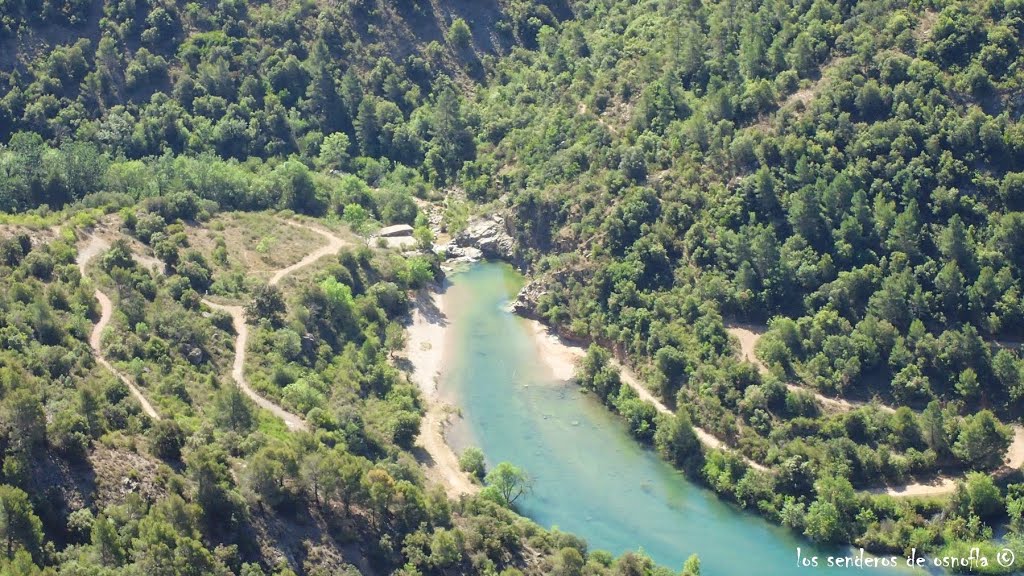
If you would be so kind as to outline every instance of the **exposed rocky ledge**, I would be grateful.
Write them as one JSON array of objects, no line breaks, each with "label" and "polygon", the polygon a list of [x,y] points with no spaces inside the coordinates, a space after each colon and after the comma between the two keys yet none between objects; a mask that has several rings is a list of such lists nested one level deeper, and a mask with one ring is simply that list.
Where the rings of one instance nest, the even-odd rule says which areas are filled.
[{"label": "exposed rocky ledge", "polygon": [[538,319],[537,312],[537,308],[540,297],[544,295],[546,291],[540,281],[536,279],[532,279],[526,283],[513,300],[509,304],[507,308],[511,312],[521,317],[533,319]]},{"label": "exposed rocky ledge", "polygon": [[505,229],[504,220],[501,216],[496,215],[492,217],[471,222],[466,229],[461,232],[454,238],[452,245],[463,248],[477,248],[484,258],[512,261],[515,255],[515,242]]},{"label": "exposed rocky ledge", "polygon": [[452,243],[441,245],[436,245],[433,250],[437,253],[444,253],[445,264],[449,266],[455,264],[477,262],[483,258],[482,251],[474,247],[464,247],[458,246]]}]

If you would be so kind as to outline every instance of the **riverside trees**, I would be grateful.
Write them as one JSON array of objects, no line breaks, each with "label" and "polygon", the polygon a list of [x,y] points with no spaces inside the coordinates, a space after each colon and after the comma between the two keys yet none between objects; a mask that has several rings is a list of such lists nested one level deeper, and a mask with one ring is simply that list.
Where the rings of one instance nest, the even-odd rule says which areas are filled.
[{"label": "riverside trees", "polygon": [[532,482],[528,474],[524,471],[507,462],[502,462],[487,474],[484,480],[488,490],[498,497],[500,503],[507,507],[513,507],[516,501],[531,490]]},{"label": "riverside trees", "polygon": [[[130,330],[109,348],[118,360],[153,362],[147,375],[181,411],[214,394],[165,345],[196,339],[209,354],[218,331],[190,316],[207,284],[202,263],[178,253],[176,220],[200,220],[217,209],[285,209],[335,215],[367,230],[374,220],[416,221],[413,196],[428,198],[428,185],[463,188],[470,203],[504,202],[520,247],[517,257],[550,278],[539,315],[622,353],[669,403],[749,457],[780,471],[774,482],[743,468],[741,461],[712,454],[700,473],[723,494],[797,527],[816,498],[810,488],[820,478],[843,477],[856,486],[997,463],[1004,434],[980,409],[1006,422],[1020,417],[1024,364],[1014,343],[1024,337],[1022,184],[1024,133],[1020,127],[1021,7],[1016,1],[958,2],[911,8],[893,1],[821,2],[801,11],[784,2],[661,4],[589,1],[573,3],[572,19],[556,4],[509,2],[493,34],[472,33],[524,46],[507,57],[480,58],[456,19],[438,23],[452,44],[394,41],[409,27],[378,2],[272,10],[262,4],[103,6],[102,20],[82,2],[57,2],[38,16],[17,6],[0,17],[0,37],[38,26],[70,26],[68,45],[4,61],[0,79],[0,211],[34,211],[42,219],[71,201],[90,206],[145,205],[129,228],[177,270],[166,290],[126,261],[110,268]],[[395,439],[409,440],[417,402],[377,360],[395,311],[357,286],[384,269],[349,261],[331,274],[352,289],[357,315],[318,324],[305,312],[332,304],[322,286],[314,286],[253,344],[288,355],[263,383],[352,447],[374,457]],[[32,360],[8,380],[30,382],[5,395],[18,423],[73,453],[110,430],[144,426],[116,383],[99,383],[84,428],[64,395],[32,396],[44,385],[86,376],[67,344],[84,330],[89,297],[67,272],[69,247],[37,252],[11,241],[0,254],[18,278],[10,283],[3,344]],[[676,460],[687,440],[680,420],[662,427],[594,356],[582,378],[601,400],[627,416],[631,430]],[[923,522],[928,509],[865,503],[846,535],[885,547],[913,530],[926,546],[937,546],[955,535]],[[772,321],[759,350],[768,376],[737,362],[722,320]],[[833,413],[785,382],[830,395],[866,397],[912,406],[915,413],[862,409]],[[21,486],[45,444],[15,442],[4,460],[5,480]],[[396,268],[396,284],[429,280],[433,267],[422,261]],[[372,392],[390,398],[371,406],[333,403]],[[306,333],[322,337],[340,361],[303,340]],[[60,418],[40,419],[38,405],[56,400]],[[146,314],[154,296],[171,314]],[[387,51],[398,45],[416,47],[408,54]]]}]

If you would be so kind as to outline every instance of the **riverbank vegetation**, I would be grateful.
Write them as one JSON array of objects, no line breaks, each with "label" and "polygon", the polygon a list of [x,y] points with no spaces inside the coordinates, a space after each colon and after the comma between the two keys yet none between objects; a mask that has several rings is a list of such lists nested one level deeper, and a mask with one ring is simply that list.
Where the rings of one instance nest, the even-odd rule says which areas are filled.
[{"label": "riverbank vegetation", "polygon": [[[257,331],[251,345],[253,378],[271,364],[295,378],[271,378],[260,391],[305,416],[312,431],[290,434],[277,419],[262,411],[228,379],[233,340],[230,318],[204,309],[195,292],[202,265],[182,245],[180,258],[163,251],[164,270],[143,267],[127,222],[148,220],[148,214],[133,213],[101,218],[103,234],[119,236],[80,273],[75,263],[77,238],[70,226],[46,243],[34,243],[26,234],[0,240],[4,260],[0,267],[3,401],[2,533],[9,546],[0,557],[0,570],[11,574],[154,573],[238,574],[453,573],[550,574],[672,574],[631,553],[618,559],[589,549],[577,537],[543,530],[509,509],[528,486],[523,472],[501,465],[487,478],[493,492],[452,503],[438,487],[428,488],[410,447],[419,425],[419,395],[391,365],[386,345],[389,323],[404,313],[412,263],[393,253],[362,248],[345,250],[317,266],[317,281],[253,302]],[[115,315],[101,343],[105,355],[135,383],[163,417],[156,422],[143,414],[123,383],[95,363],[87,342],[96,313],[93,285],[113,295]],[[319,329],[314,348],[287,331]],[[262,356],[295,353],[269,362]],[[308,318],[318,318],[316,327],[300,324]],[[304,380],[304,395],[292,390]],[[289,217],[263,214],[265,220]]]},{"label": "riverbank vegetation", "polygon": [[[436,535],[439,562],[460,541],[464,570],[480,553],[504,567],[534,530],[483,504],[464,504],[458,520],[413,515],[399,521],[398,507],[427,498],[408,451],[421,411],[414,391],[389,364],[405,293],[435,275],[437,260],[351,249],[285,294],[243,277],[229,241],[212,228],[207,247],[188,228],[230,210],[282,210],[339,221],[359,232],[378,224],[411,223],[425,238],[427,219],[418,204],[458,190],[446,218],[460,227],[469,209],[500,208],[541,293],[532,313],[572,335],[597,342],[628,362],[677,415],[667,418],[634,396],[597,357],[581,380],[626,419],[633,434],[728,498],[820,541],[858,543],[878,551],[954,547],[988,540],[997,526],[1021,529],[1020,471],[1000,469],[1023,394],[1024,132],[1021,128],[1024,12],[1020,1],[716,2],[500,2],[471,13],[445,2],[298,3],[285,9],[261,3],[51,2],[42,13],[14,5],[0,19],[0,210],[27,235],[64,223],[47,241],[3,240],[3,397],[12,425],[29,427],[6,443],[3,482],[28,493],[45,538],[25,519],[25,551],[35,562],[121,566],[136,561],[135,540],[202,559],[214,571],[256,558],[262,569],[308,570],[296,558],[328,560],[317,551],[258,554],[237,544],[245,530],[267,528],[252,515],[299,509],[318,526],[330,524],[299,487],[324,459],[340,458],[357,469],[363,500],[344,498],[340,534],[373,534],[373,561],[444,573],[452,564],[430,565]],[[203,308],[201,294],[254,302],[251,376],[259,390],[309,419],[316,433],[295,437],[255,411],[223,376],[231,358],[231,318]],[[57,452],[109,459],[160,472],[147,501],[57,499],[45,495],[68,474]],[[103,346],[172,421],[150,428],[117,380],[90,364],[86,338],[95,313],[90,282],[116,295],[117,316]],[[138,265],[125,245],[115,244],[82,280],[73,268],[75,236],[105,212],[121,210],[122,233],[136,237],[165,265],[162,275]],[[900,499],[867,491],[939,475],[966,479],[949,498]],[[736,357],[727,322],[768,323],[757,350],[767,374]],[[512,531],[507,542],[456,537],[478,512]],[[689,421],[724,441],[732,450],[697,453]],[[810,392],[873,403],[832,411]],[[45,469],[54,480],[29,487],[27,470]],[[223,534],[212,530],[213,519],[234,518]],[[151,432],[156,452],[149,454],[139,441]],[[20,494],[10,492],[11,509],[24,510]],[[407,551],[398,536],[422,535]]]}]

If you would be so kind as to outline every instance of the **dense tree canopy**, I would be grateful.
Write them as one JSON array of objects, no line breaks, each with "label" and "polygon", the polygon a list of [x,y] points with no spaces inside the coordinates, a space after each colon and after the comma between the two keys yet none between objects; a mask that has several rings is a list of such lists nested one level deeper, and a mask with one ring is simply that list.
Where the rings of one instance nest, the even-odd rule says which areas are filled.
[{"label": "dense tree canopy", "polygon": [[[373,536],[373,562],[411,574],[513,569],[506,560],[534,530],[486,497],[455,507],[427,491],[407,452],[419,429],[421,398],[389,362],[412,291],[439,275],[437,258],[350,250],[287,295],[228,272],[225,238],[205,256],[189,243],[188,228],[227,210],[280,210],[339,219],[360,233],[388,223],[415,224],[424,245],[430,239],[422,202],[445,198],[444,226],[460,230],[474,211],[503,210],[515,257],[541,289],[533,313],[571,335],[595,342],[580,368],[579,383],[625,419],[630,433],[725,496],[819,541],[857,543],[879,551],[956,547],[990,538],[992,522],[1022,525],[1020,477],[998,475],[1024,393],[1024,132],[1019,121],[1024,108],[1024,5],[1020,1],[778,0],[499,2],[486,15],[446,2],[189,2],[58,1],[5,3],[0,11],[0,208],[14,222],[66,225],[48,245],[21,234],[0,241],[0,393],[7,562],[102,566],[136,572],[185,561],[202,573],[255,573],[276,569],[246,543],[264,515],[336,513],[345,530]],[[81,465],[130,445],[165,463],[159,497],[95,504],[68,526],[71,503],[31,487],[30,479],[67,461]],[[311,437],[289,437],[219,378],[231,352],[231,318],[203,308],[203,294],[244,298],[253,326],[254,386],[312,423]],[[175,422],[150,425],[121,383],[88,360],[94,282],[114,294],[118,313],[103,346]],[[156,276],[134,262],[129,245],[115,242],[83,279],[74,265],[73,230],[89,227],[99,212],[119,211],[124,233],[147,245],[166,267]],[[547,534],[544,560],[528,570],[654,572],[644,559],[628,555],[613,565]],[[940,508],[928,501],[896,502],[857,491],[938,473],[968,479]],[[738,361],[727,327],[739,321],[768,324],[755,352],[767,370]],[[677,413],[662,416],[624,383],[612,356],[637,368],[642,381]],[[725,442],[730,451],[701,449],[694,425]],[[511,505],[518,490],[497,488],[499,504]],[[502,549],[473,535],[502,532]],[[841,410],[815,394],[854,400]]]}]

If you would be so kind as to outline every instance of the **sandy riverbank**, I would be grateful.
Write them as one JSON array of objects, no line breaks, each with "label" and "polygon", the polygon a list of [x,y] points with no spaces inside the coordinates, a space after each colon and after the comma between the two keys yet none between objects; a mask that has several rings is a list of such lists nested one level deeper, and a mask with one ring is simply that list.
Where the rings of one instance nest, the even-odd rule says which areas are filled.
[{"label": "sandy riverbank", "polygon": [[543,324],[535,320],[525,320],[538,350],[538,356],[548,368],[557,380],[571,380],[575,373],[577,362],[585,356],[586,352],[584,348],[568,343],[550,330]]},{"label": "sandy riverbank", "polygon": [[[569,380],[574,376],[577,362],[586,355],[586,349],[581,346],[571,343],[560,337],[545,325],[536,320],[527,319],[526,322],[538,348],[539,355],[558,380]],[[664,403],[645,387],[631,370],[613,358],[611,363],[619,369],[622,382],[630,386],[637,394],[640,399],[654,405],[658,412],[665,414],[674,414]],[[724,450],[730,449],[725,443],[702,428],[694,426],[694,432],[702,444],[709,448]],[[766,470],[765,466],[744,457],[745,461],[752,467],[759,470]]]},{"label": "sandy riverbank", "polygon": [[445,430],[451,410],[440,400],[437,387],[444,360],[444,352],[449,323],[444,313],[444,288],[439,291],[420,292],[413,302],[412,322],[407,326],[406,359],[411,365],[411,379],[420,389],[426,402],[427,408],[416,444],[426,453],[422,459],[428,478],[443,486],[450,498],[477,492],[481,487],[472,482],[467,474],[459,469],[458,458],[446,441]]}]

